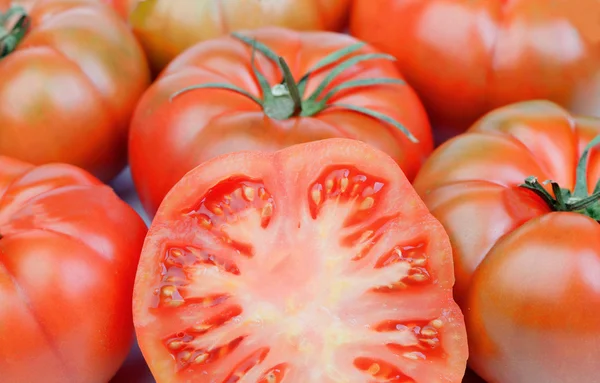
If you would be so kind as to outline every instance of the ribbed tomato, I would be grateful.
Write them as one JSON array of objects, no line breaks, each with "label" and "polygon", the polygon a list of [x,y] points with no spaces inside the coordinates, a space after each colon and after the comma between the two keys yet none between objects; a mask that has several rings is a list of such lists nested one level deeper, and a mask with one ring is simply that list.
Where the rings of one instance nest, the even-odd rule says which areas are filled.
[{"label": "ribbed tomato", "polygon": [[296,30],[325,30],[340,31],[346,24],[351,0],[215,0],[103,0],[112,5],[131,24],[133,31],[144,47],[149,58],[153,71],[157,74],[176,56],[196,43],[225,35],[235,31],[270,26],[285,27]]},{"label": "ribbed tomato", "polygon": [[453,246],[456,279],[455,296],[465,314],[469,338],[471,367],[490,383],[569,383],[592,382],[600,373],[597,357],[600,353],[600,172],[600,119],[573,116],[557,105],[546,101],[529,101],[497,109],[481,119],[466,133],[448,141],[437,149],[423,167],[415,182],[415,187],[433,213],[445,227]]},{"label": "ribbed tomato", "polygon": [[0,154],[36,164],[59,162],[70,163],[86,169],[104,181],[111,180],[125,165],[129,122],[138,99],[149,84],[149,71],[142,49],[124,23],[109,7],[95,0],[21,0],[1,3],[10,7],[0,15],[0,24],[8,28],[0,43]]},{"label": "ribbed tomato", "polygon": [[31,382],[60,383],[70,382],[105,383],[115,374],[127,355],[133,338],[131,300],[136,268],[147,227],[136,212],[119,199],[111,189],[85,171],[70,165],[56,164],[36,166],[0,156],[0,381],[8,383],[27,383]]},{"label": "ribbed tomato", "polygon": [[293,146],[276,152],[235,152],[207,161],[186,174],[168,194],[153,221],[143,249],[134,292],[134,318],[139,344],[157,382],[223,382],[295,383],[322,382],[459,383],[465,372],[467,349],[463,317],[452,297],[453,276],[450,243],[441,225],[432,217],[392,158],[362,142],[348,139],[331,139]]},{"label": "ribbed tomato", "polygon": [[174,60],[141,99],[132,122],[130,141],[130,162],[136,187],[147,212],[152,215],[170,188],[188,171],[202,162],[217,155],[242,150],[276,150],[294,144],[334,137],[359,139],[385,151],[399,163],[411,180],[433,147],[430,126],[422,105],[412,89],[404,83],[390,56],[379,53],[349,36],[330,32],[298,32],[277,28],[267,28],[198,44]]},{"label": "ribbed tomato", "polygon": [[422,98],[431,118],[433,126],[439,129],[439,138],[443,139],[464,131],[481,116],[492,109],[512,103],[532,99],[549,99],[576,113],[600,116],[600,2],[596,0],[482,0],[354,0],[350,28],[352,34],[397,58],[400,69]]}]

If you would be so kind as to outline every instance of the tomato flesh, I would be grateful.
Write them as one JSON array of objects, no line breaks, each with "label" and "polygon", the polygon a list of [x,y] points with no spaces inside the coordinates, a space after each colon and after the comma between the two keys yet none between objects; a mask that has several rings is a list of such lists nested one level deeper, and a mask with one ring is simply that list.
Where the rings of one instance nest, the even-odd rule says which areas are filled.
[{"label": "tomato flesh", "polygon": [[466,366],[466,341],[463,317],[452,297],[453,273],[449,241],[441,226],[428,212],[394,161],[388,156],[364,144],[344,138],[294,146],[276,153],[235,153],[214,159],[190,172],[172,189],[159,209],[143,251],[135,289],[134,317],[140,345],[157,381],[274,382],[460,382]]}]

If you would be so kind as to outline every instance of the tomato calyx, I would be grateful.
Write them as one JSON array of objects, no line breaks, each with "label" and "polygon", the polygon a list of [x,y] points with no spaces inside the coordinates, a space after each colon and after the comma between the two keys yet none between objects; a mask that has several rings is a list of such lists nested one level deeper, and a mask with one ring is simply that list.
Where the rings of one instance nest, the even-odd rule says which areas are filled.
[{"label": "tomato calyx", "polygon": [[[6,12],[0,13],[0,58],[4,58],[14,51],[27,32],[29,27],[29,16],[23,7],[16,5],[12,5]],[[10,28],[6,27],[14,20],[16,20]]]},{"label": "tomato calyx", "polygon": [[553,211],[572,212],[580,213],[590,217],[595,220],[600,222],[600,179],[597,183],[594,190],[591,195],[588,194],[587,173],[589,155],[591,150],[600,144],[600,136],[596,136],[585,148],[579,160],[576,172],[576,182],[573,192],[567,189],[561,188],[558,183],[548,180],[543,183],[551,185],[554,196],[548,192],[535,176],[529,176],[521,186],[532,191],[542,198]]},{"label": "tomato calyx", "polygon": [[[396,120],[382,113],[366,108],[354,105],[328,102],[340,91],[378,85],[393,84],[405,85],[404,80],[393,78],[372,78],[346,81],[326,91],[329,85],[344,71],[361,62],[376,59],[396,60],[393,56],[381,53],[367,53],[348,57],[364,47],[365,43],[360,42],[334,52],[324,57],[296,82],[286,61],[267,46],[253,39],[234,32],[233,37],[252,47],[251,67],[262,91],[262,99],[235,85],[226,83],[209,83],[193,85],[182,89],[176,92],[171,96],[171,100],[183,93],[194,90],[203,89],[223,89],[233,91],[245,96],[261,106],[266,115],[271,118],[279,120],[284,120],[296,117],[310,117],[330,108],[340,108],[363,114],[391,125],[403,132],[413,143],[418,143],[418,139],[404,126]],[[255,56],[257,51],[279,66],[283,79],[280,83],[271,86],[266,78],[257,68],[255,64]],[[333,66],[325,78],[308,97],[303,98],[310,76],[331,65]]]}]

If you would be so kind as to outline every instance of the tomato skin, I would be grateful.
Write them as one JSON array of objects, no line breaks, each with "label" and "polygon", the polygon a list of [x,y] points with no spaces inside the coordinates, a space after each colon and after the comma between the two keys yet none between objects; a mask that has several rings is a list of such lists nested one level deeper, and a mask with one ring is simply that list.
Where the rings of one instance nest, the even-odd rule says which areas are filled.
[{"label": "tomato skin", "polygon": [[90,382],[107,383],[127,357],[133,337],[131,299],[138,258],[146,232],[146,226],[137,213],[117,197],[111,189],[85,171],[68,164],[50,164],[37,167],[14,159],[0,156],[0,281],[0,367],[3,382]]},{"label": "tomato skin", "polygon": [[130,24],[134,33],[143,46],[148,56],[153,72],[157,74],[174,58],[188,48],[199,42],[226,35],[234,31],[259,28],[269,26],[283,27],[301,31],[316,30],[340,31],[346,24],[351,0],[282,0],[267,3],[261,0],[229,1],[186,1],[156,0],[104,0],[112,5]]},{"label": "tomato skin", "polygon": [[[284,365],[285,382],[336,381],[460,382],[465,372],[467,350],[461,312],[453,301],[451,291],[454,280],[450,244],[442,227],[429,213],[397,165],[389,156],[360,141],[347,139],[329,139],[291,146],[276,152],[247,151],[230,153],[208,160],[187,173],[169,192],[160,206],[147,235],[137,273],[134,294],[134,319],[138,342],[157,382],[223,381],[256,350],[266,350],[268,356],[254,364],[249,362],[248,382],[279,382],[279,374],[263,381],[258,377],[273,366]],[[379,255],[388,254],[388,247],[408,239],[428,242],[426,256],[432,283],[387,294],[366,287],[361,277],[377,269]],[[381,336],[377,326],[403,318],[411,322],[442,314],[444,323],[440,337],[442,350],[422,350],[422,360],[402,361],[412,345],[400,345],[401,339],[370,343],[369,339]],[[360,219],[351,219],[364,194],[360,191],[355,200],[346,200],[341,179],[334,195],[320,194],[323,198],[313,198],[315,181],[327,179],[328,170],[339,166],[355,169],[368,181],[373,178],[381,186],[370,211]],[[263,186],[268,198],[252,192],[245,205],[268,200],[272,204],[268,223],[253,220],[253,207],[239,209],[239,194],[228,187],[241,179],[252,179],[255,184]],[[339,240],[372,228],[372,224],[387,221],[390,216],[393,224],[377,230],[383,236],[372,239],[373,246],[362,261],[350,257],[346,246],[338,247]],[[341,363],[373,356],[402,367],[408,375],[385,378],[385,368],[378,364],[367,363],[375,379],[355,372],[356,367]],[[236,307],[233,320],[223,323],[206,319],[231,310]],[[245,338],[232,350],[223,350],[222,345],[240,334]],[[203,260],[186,251],[189,247],[215,254]],[[326,319],[319,314],[303,316],[314,300]],[[389,286],[385,274],[372,275],[373,283]],[[319,380],[309,380],[310,372],[320,372],[325,364],[329,367]],[[256,251],[231,251],[234,242]],[[218,303],[205,298],[221,294],[230,297]],[[347,191],[354,189],[356,177],[349,177]],[[406,256],[417,258],[419,253],[407,249]],[[314,204],[323,203],[321,213],[315,213]],[[330,324],[339,331],[327,336]],[[317,339],[323,340],[322,348],[312,346]],[[227,185],[227,192],[218,191],[221,184]],[[223,204],[211,199],[219,194]],[[398,347],[388,355],[386,347]],[[332,289],[321,288],[332,281]],[[401,320],[394,328],[404,328]],[[354,336],[359,340],[343,343]],[[353,266],[354,261],[364,266]]]},{"label": "tomato skin", "polygon": [[594,0],[555,1],[551,5],[542,0],[509,1],[501,0],[472,1],[436,0],[386,0],[374,2],[369,0],[354,0],[350,19],[350,30],[352,34],[397,57],[399,66],[409,82],[422,98],[432,120],[432,125],[439,129],[439,138],[444,139],[464,131],[481,116],[497,107],[529,99],[547,99],[557,103],[575,113],[585,115],[597,115],[600,108],[600,56],[596,47],[600,41],[600,28],[597,22],[600,12],[600,4]]},{"label": "tomato skin", "polygon": [[[600,372],[594,356],[600,354],[600,292],[596,281],[600,280],[600,225],[592,219],[579,213],[553,212],[538,195],[519,186],[527,176],[535,176],[541,181],[548,179],[556,181],[564,188],[573,189],[577,162],[585,146],[600,133],[600,119],[573,116],[556,104],[545,101],[529,101],[500,108],[483,117],[469,131],[450,140],[439,147],[425,164],[416,179],[414,186],[432,212],[446,228],[453,246],[456,281],[454,294],[465,315],[469,337],[470,358],[469,366],[489,383],[518,383],[533,382],[566,383],[586,381]],[[590,156],[587,175],[590,194],[600,178],[600,151],[595,148]]]},{"label": "tomato skin", "polygon": [[[430,125],[418,97],[408,85],[388,84],[345,90],[330,101],[363,106],[384,113],[404,124],[420,142],[414,144],[397,128],[361,114],[343,109],[329,108],[311,117],[295,117],[285,120],[278,120],[267,117],[260,106],[243,96],[228,90],[205,89],[190,91],[170,100],[173,93],[188,86],[214,82],[227,82],[238,86],[260,97],[260,89],[251,70],[251,48],[231,37],[223,37],[196,45],[173,61],[142,97],[132,122],[129,146],[132,175],[141,200],[148,214],[152,216],[166,193],[187,172],[200,163],[221,154],[242,150],[277,150],[294,144],[329,138],[341,137],[359,139],[385,151],[398,162],[409,179],[413,178],[421,164],[433,148]],[[358,42],[347,35],[327,32],[298,32],[277,28],[266,28],[243,33],[270,47],[290,64],[292,73],[297,79],[318,61],[330,53]],[[402,78],[392,62],[384,60],[372,60],[358,63],[346,71],[326,89],[330,89],[342,81],[379,77]],[[276,66],[257,54],[257,65],[273,86],[281,81],[281,74]],[[307,84],[306,95],[311,94],[328,73],[327,68],[313,75]],[[359,53],[374,52],[370,47],[364,47]]]},{"label": "tomato skin", "polygon": [[54,162],[69,163],[89,171],[103,181],[111,180],[125,165],[129,122],[138,99],[149,84],[149,72],[143,51],[127,27],[110,8],[100,2],[87,0],[12,1],[12,5],[24,4],[30,16],[31,27],[17,49],[0,61],[0,118],[3,122],[0,132],[0,153],[38,165]]}]

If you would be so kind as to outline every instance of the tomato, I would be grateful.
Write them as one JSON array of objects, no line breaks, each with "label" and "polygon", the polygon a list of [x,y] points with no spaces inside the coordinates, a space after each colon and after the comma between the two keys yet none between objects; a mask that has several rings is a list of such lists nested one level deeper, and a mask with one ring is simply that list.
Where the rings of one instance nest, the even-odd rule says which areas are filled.
[{"label": "tomato", "polygon": [[482,115],[495,108],[530,99],[549,99],[576,113],[600,116],[600,55],[598,49],[600,42],[600,3],[596,0],[524,0],[520,1],[498,0],[473,1],[467,0],[354,0],[349,29],[352,34],[395,56],[402,71],[421,97],[438,132],[441,139],[463,132]]},{"label": "tomato", "polygon": [[420,101],[411,88],[402,82],[402,78],[388,56],[378,53],[349,36],[327,32],[298,32],[277,28],[267,28],[217,39],[199,44],[174,60],[142,98],[132,121],[129,150],[132,174],[142,202],[149,215],[153,215],[166,193],[188,171],[205,160],[224,153],[242,150],[277,150],[293,144],[335,137],[359,139],[385,151],[398,161],[408,176],[412,178],[433,147],[429,122]]},{"label": "tomato", "polygon": [[175,57],[196,43],[225,35],[235,31],[271,26],[285,27],[296,30],[325,30],[340,31],[346,24],[351,0],[287,0],[267,1],[261,0],[225,1],[198,0],[194,1],[150,0],[104,0],[115,8],[130,24],[134,33],[142,44],[149,58],[152,69],[156,75]]},{"label": "tomato", "polygon": [[149,83],[149,73],[142,49],[126,26],[108,6],[93,0],[39,0],[35,1],[13,1],[10,9],[0,15],[0,20],[6,25],[14,25],[9,30],[10,34],[0,45],[0,154],[20,159],[37,165],[55,162],[70,163],[86,169],[104,181],[111,180],[125,165],[129,122],[137,101]]},{"label": "tomato", "polygon": [[[600,236],[600,150],[594,148],[600,141],[600,119],[570,115],[566,110],[548,101],[529,101],[502,107],[486,115],[465,133],[441,145],[424,165],[414,185],[433,214],[441,221],[450,237],[453,248],[456,280],[455,296],[465,315],[469,337],[471,367],[489,383],[527,383],[534,382],[557,383],[583,382],[600,373],[597,357],[600,353]],[[542,185],[543,180],[553,181]]]},{"label": "tomato", "polygon": [[128,354],[133,336],[131,300],[136,268],[147,227],[137,213],[117,197],[111,189],[85,171],[67,164],[49,164],[38,167],[0,155],[0,319],[0,369],[3,382],[91,382],[106,383],[115,373]]},{"label": "tomato", "polygon": [[140,347],[158,383],[191,381],[280,383],[331,382],[382,382],[409,383],[460,382],[465,372],[467,349],[463,317],[452,297],[453,278],[451,247],[442,226],[432,217],[396,163],[389,156],[364,143],[349,139],[332,139],[291,146],[278,152],[235,152],[212,159],[189,171],[164,199],[151,226],[142,253],[134,290],[134,322]]}]

